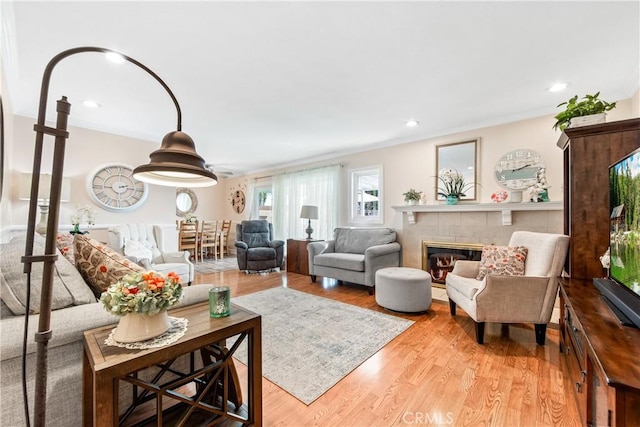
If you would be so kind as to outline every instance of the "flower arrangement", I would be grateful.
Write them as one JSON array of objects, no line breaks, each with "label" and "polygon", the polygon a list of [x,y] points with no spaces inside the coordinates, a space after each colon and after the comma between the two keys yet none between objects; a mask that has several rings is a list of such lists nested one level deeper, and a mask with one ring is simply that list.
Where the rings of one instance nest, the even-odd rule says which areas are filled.
[{"label": "flower arrangement", "polygon": [[437,194],[446,198],[451,197],[459,198],[466,196],[465,192],[473,187],[474,183],[466,183],[462,174],[455,169],[442,169],[438,174],[438,180],[441,182],[442,186],[438,186],[438,192]]},{"label": "flower arrangement", "polygon": [[148,272],[139,272],[127,274],[102,293],[100,300],[109,313],[120,316],[130,313],[146,314],[150,316],[157,314],[180,301],[182,297],[181,278],[174,272],[169,272],[165,278],[159,273],[152,271]]},{"label": "flower arrangement", "polygon": [[185,221],[188,223],[197,223],[198,221],[198,220],[197,216],[196,216],[191,213],[187,213],[185,216]]},{"label": "flower arrangement", "polygon": [[87,205],[83,206],[85,207],[76,206],[76,211],[70,218],[73,228],[71,231],[72,234],[85,234],[80,231],[80,225],[83,221],[84,218],[89,228],[95,225],[96,211]]},{"label": "flower arrangement", "polygon": [[408,192],[403,193],[405,203],[406,202],[415,202],[419,201],[422,195],[422,191],[417,191],[411,188],[407,191]]}]

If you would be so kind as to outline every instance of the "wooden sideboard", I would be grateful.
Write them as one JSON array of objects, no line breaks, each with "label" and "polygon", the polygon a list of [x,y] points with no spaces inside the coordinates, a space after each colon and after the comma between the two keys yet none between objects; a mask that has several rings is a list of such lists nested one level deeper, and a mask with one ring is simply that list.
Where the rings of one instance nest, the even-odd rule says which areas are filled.
[{"label": "wooden sideboard", "polygon": [[640,329],[621,325],[603,300],[591,280],[586,280],[563,278],[560,282],[560,351],[564,354],[563,363],[571,386],[574,390],[583,425],[594,426],[636,427],[640,425],[640,336]]}]

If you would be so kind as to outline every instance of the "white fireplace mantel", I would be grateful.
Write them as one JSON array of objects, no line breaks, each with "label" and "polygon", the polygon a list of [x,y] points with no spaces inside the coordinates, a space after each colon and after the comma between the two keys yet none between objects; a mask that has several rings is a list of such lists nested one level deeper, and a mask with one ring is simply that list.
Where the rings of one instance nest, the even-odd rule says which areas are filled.
[{"label": "white fireplace mantel", "polygon": [[502,225],[512,225],[512,211],[563,211],[563,204],[560,200],[551,202],[543,202],[535,203],[531,202],[521,203],[508,203],[468,204],[462,203],[454,205],[413,205],[391,206],[396,212],[406,212],[408,224],[416,224],[416,214],[423,212],[438,213],[461,212],[489,212],[498,211],[502,212]]}]

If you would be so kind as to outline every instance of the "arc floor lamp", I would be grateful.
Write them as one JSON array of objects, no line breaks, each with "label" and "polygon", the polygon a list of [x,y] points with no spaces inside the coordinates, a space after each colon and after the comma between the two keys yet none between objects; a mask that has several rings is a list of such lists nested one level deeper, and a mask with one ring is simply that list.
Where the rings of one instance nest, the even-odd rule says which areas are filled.
[{"label": "arc floor lamp", "polygon": [[[38,329],[35,336],[36,346],[36,367],[34,405],[34,423],[36,427],[44,427],[46,423],[46,405],[48,342],[52,334],[50,326],[54,264],[57,259],[55,241],[58,230],[59,213],[62,189],[65,147],[68,136],[67,123],[71,105],[64,95],[57,103],[57,119],[55,127],[45,126],[46,108],[50,79],[54,68],[62,60],[73,55],[86,52],[109,53],[118,55],[125,60],[134,64],[145,71],[161,84],[174,103],[177,113],[177,130],[169,133],[163,138],[160,149],[150,153],[150,163],[134,168],[134,178],[153,184],[181,187],[202,187],[215,185],[218,177],[206,168],[204,159],[196,153],[194,141],[185,133],[181,131],[181,109],[175,96],[165,82],[149,68],[134,59],[113,50],[97,47],[78,47],[61,52],[50,60],[45,69],[42,82],[37,122],[33,127],[36,133],[25,254],[22,260],[27,278],[27,305],[30,298],[30,274],[33,262],[44,262],[43,271],[40,312]],[[45,254],[40,256],[33,256],[34,238],[41,167],[45,134],[55,137],[53,152],[50,193],[50,208],[45,239]],[[27,393],[24,389],[25,408],[27,408]],[[24,319],[28,318],[29,309],[28,304]],[[28,408],[24,413],[29,424]],[[28,327],[25,319],[25,336]]]}]

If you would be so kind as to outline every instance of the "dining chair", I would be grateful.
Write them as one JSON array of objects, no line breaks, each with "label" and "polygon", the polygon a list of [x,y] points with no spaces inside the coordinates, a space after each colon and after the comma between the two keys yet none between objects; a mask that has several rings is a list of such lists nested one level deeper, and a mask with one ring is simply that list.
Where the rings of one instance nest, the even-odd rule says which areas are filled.
[{"label": "dining chair", "polygon": [[182,221],[179,223],[178,244],[178,251],[188,251],[193,257],[196,263],[197,262],[198,244],[199,239],[198,238],[199,233],[198,226],[198,222],[190,222]]},{"label": "dining chair", "polygon": [[204,257],[212,254],[217,261],[219,248],[219,241],[217,221],[209,221],[203,220],[201,222],[199,240],[199,247],[200,261],[204,261]]},{"label": "dining chair", "polygon": [[222,258],[224,254],[225,255],[229,255],[229,236],[232,220],[222,220],[222,223],[220,231],[220,253]]}]

